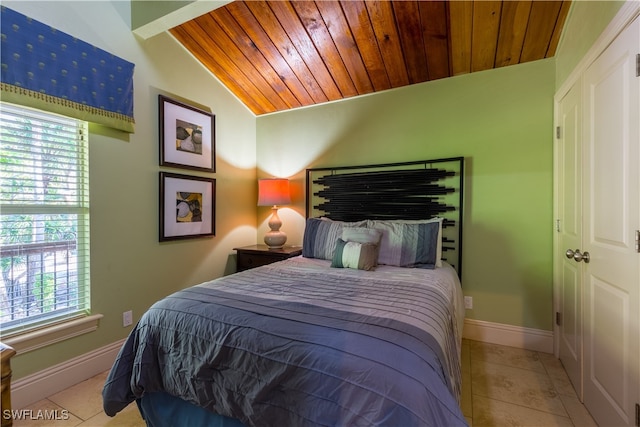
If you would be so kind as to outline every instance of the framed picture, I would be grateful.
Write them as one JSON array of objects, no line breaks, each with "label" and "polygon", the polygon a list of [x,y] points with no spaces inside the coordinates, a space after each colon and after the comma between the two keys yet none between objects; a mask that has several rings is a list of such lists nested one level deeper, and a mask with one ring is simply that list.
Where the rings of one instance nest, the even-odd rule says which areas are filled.
[{"label": "framed picture", "polygon": [[210,113],[189,105],[173,100],[159,94],[160,152],[160,165],[204,171],[215,172],[215,116]]},{"label": "framed picture", "polygon": [[215,179],[202,177],[190,176],[166,172],[160,172],[160,204],[159,208],[160,226],[159,241],[215,236]]}]

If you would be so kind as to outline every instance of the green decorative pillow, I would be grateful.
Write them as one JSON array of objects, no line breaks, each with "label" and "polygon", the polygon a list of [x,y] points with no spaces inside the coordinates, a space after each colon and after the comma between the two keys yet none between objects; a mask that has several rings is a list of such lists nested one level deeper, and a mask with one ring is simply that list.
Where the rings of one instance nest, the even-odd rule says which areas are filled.
[{"label": "green decorative pillow", "polygon": [[328,260],[332,260],[336,245],[337,239],[341,237],[344,229],[352,227],[364,227],[367,221],[353,222],[332,221],[328,219],[314,218],[307,218],[303,239],[302,256],[309,258],[315,258]]},{"label": "green decorative pillow", "polygon": [[378,254],[377,245],[373,243],[366,243],[348,242],[339,238],[337,242],[332,261],[331,267],[338,268],[348,268],[364,270],[372,270],[376,267]]}]

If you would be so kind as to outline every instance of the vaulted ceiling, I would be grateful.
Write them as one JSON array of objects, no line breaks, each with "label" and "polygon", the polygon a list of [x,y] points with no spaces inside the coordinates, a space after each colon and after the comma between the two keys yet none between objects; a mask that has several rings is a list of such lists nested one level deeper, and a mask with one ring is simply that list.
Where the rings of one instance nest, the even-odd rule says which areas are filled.
[{"label": "vaulted ceiling", "polygon": [[233,2],[171,29],[171,33],[251,110],[257,115],[317,104],[458,75],[548,58],[554,55],[571,0],[557,1],[490,1],[486,0],[468,1],[355,0],[333,1],[250,1]]}]

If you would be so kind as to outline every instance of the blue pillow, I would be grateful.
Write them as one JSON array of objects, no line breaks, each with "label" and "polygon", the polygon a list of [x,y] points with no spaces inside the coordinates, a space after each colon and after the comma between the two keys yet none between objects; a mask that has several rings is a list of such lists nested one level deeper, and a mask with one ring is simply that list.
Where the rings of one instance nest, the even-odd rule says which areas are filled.
[{"label": "blue pillow", "polygon": [[367,221],[353,222],[333,221],[328,219],[314,218],[307,218],[303,239],[302,256],[309,258],[316,258],[328,260],[332,260],[337,241],[342,236],[343,228],[348,227],[364,227]]}]

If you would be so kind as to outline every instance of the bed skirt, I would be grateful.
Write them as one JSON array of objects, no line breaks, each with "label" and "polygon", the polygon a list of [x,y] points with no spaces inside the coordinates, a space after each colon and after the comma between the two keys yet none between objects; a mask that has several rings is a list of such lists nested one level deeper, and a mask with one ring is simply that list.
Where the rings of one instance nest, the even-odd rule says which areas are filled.
[{"label": "bed skirt", "polygon": [[140,412],[148,427],[160,427],[185,426],[196,427],[200,426],[207,427],[246,427],[239,420],[214,413],[184,400],[164,392],[155,392],[151,393],[147,393],[141,398],[136,400]]}]

